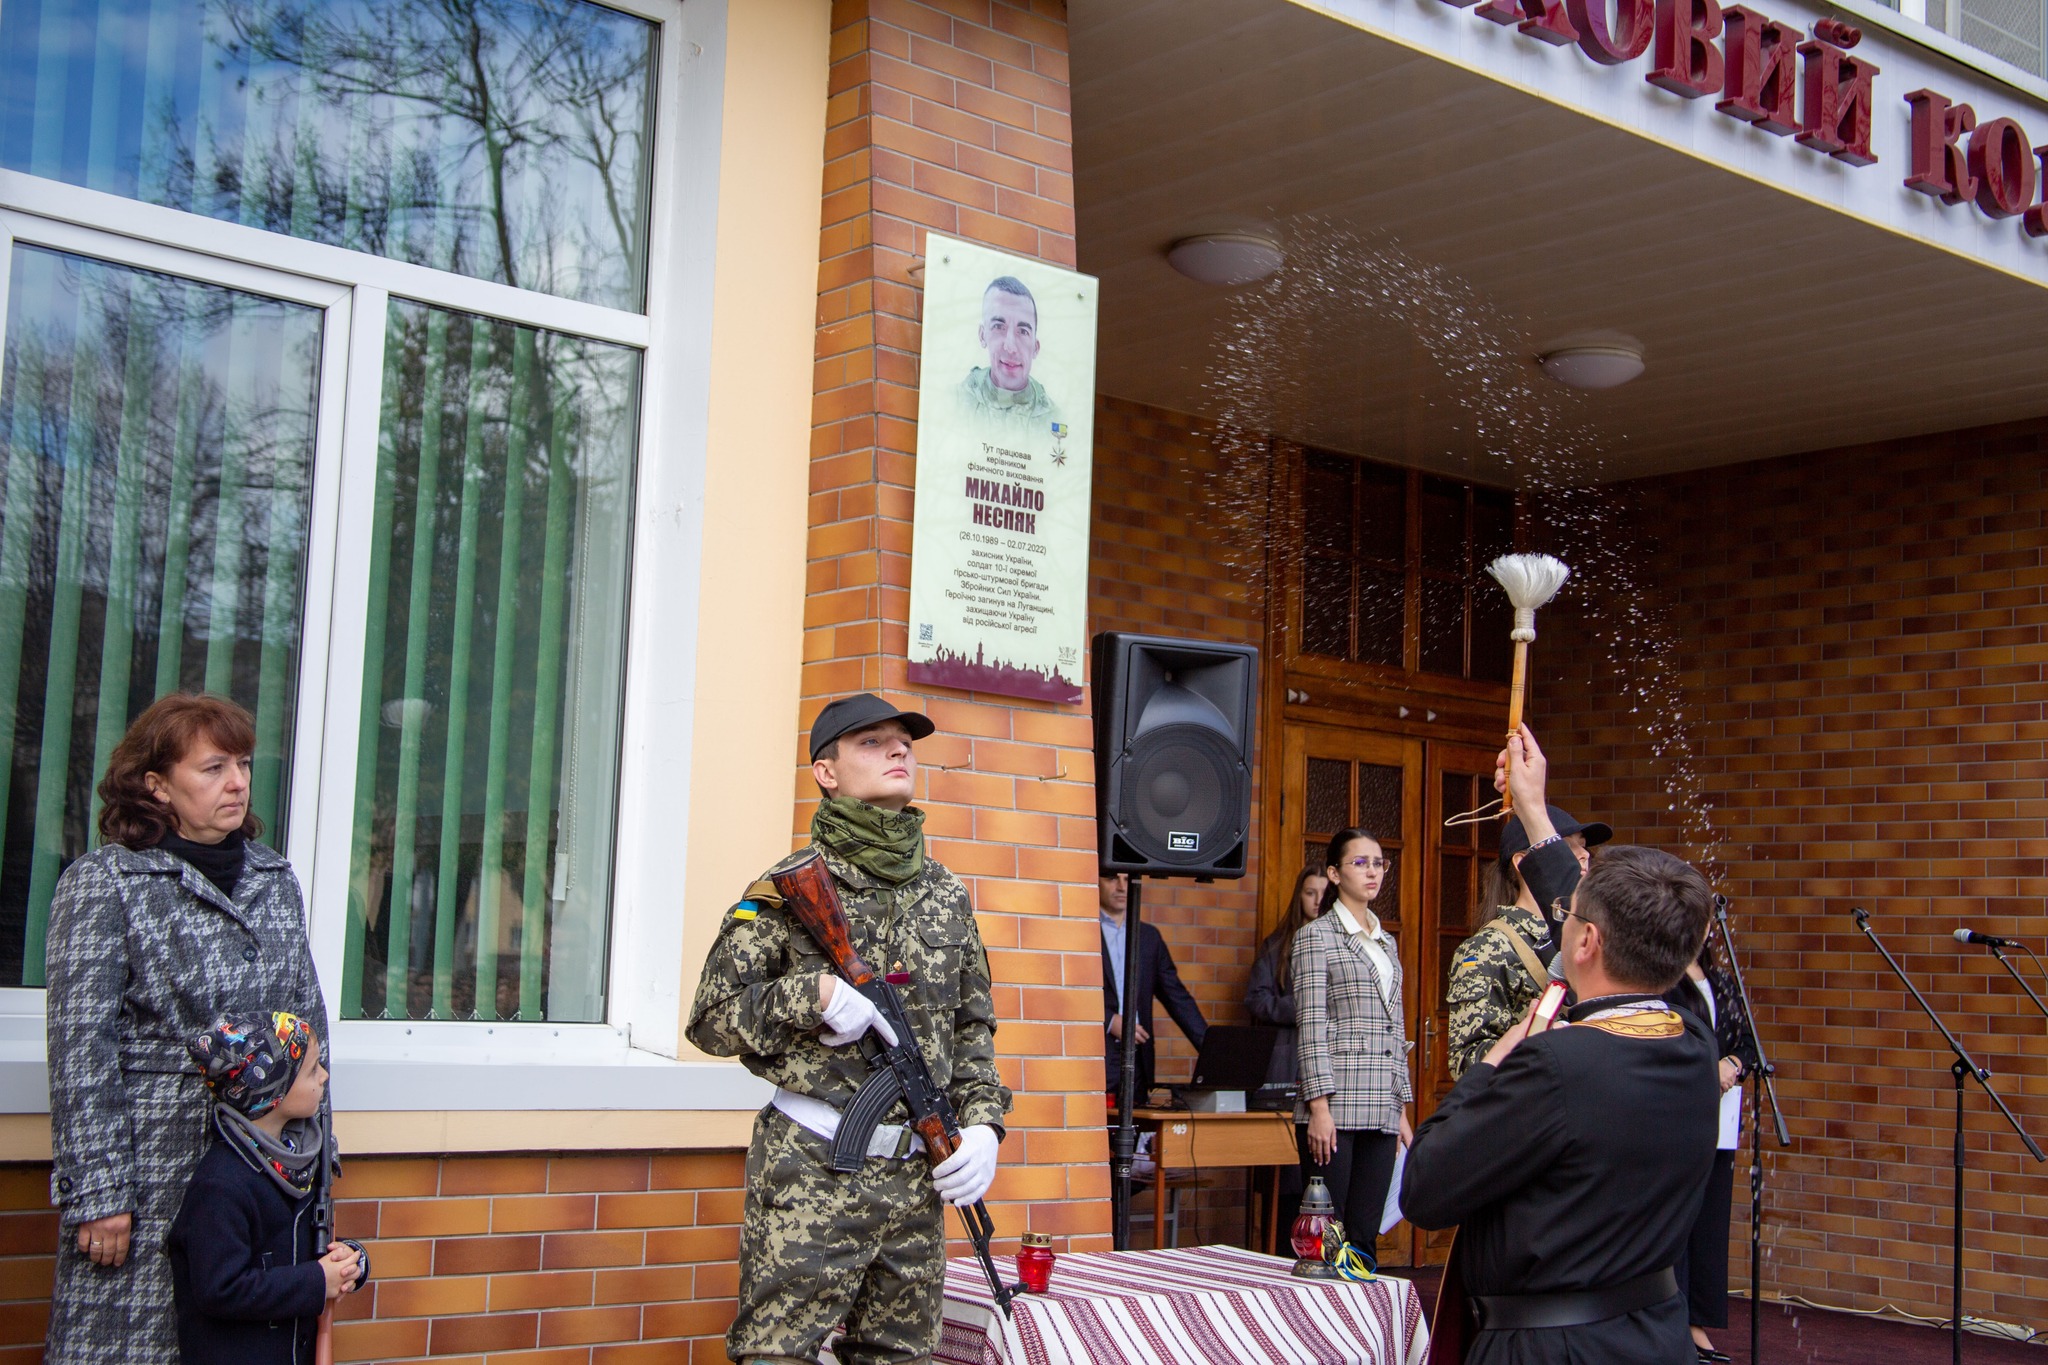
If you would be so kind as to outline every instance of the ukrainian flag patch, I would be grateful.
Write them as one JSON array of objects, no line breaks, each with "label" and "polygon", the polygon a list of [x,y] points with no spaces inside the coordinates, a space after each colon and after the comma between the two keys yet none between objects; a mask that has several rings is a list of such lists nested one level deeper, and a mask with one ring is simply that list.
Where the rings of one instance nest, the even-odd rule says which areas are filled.
[{"label": "ukrainian flag patch", "polygon": [[756,919],[758,914],[758,906],[753,901],[742,901],[735,906],[731,913],[733,918],[737,920],[750,921]]}]

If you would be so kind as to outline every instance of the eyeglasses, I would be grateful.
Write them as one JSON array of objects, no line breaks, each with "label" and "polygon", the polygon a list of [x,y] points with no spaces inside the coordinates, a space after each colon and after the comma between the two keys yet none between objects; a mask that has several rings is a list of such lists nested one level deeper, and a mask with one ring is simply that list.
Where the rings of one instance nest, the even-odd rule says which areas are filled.
[{"label": "eyeglasses", "polygon": [[1383,870],[1391,866],[1390,861],[1384,858],[1368,857],[1363,856],[1345,860],[1351,867],[1367,870]]}]

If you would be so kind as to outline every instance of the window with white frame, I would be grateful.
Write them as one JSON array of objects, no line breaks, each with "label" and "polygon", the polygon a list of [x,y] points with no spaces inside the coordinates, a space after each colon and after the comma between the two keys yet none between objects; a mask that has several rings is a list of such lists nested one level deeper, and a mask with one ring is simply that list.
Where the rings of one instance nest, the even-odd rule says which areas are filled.
[{"label": "window with white frame", "polygon": [[43,932],[57,875],[96,843],[94,785],[127,722],[162,692],[200,687],[234,696],[258,718],[254,811],[304,874],[323,839],[312,914],[341,952],[322,972],[342,1020],[605,1021],[632,508],[642,429],[657,99],[665,0],[618,8],[577,0],[0,0],[0,878],[0,987],[41,985]]}]

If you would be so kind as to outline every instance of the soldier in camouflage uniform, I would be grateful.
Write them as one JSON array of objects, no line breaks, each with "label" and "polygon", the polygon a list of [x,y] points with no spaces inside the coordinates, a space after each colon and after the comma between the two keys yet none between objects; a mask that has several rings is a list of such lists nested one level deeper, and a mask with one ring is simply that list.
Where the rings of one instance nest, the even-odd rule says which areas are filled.
[{"label": "soldier in camouflage uniform", "polygon": [[[1465,940],[1456,951],[1446,997],[1449,1012],[1447,1068],[1455,1081],[1521,1018],[1548,979],[1548,965],[1556,950],[1552,927],[1518,868],[1531,847],[1519,818],[1511,814],[1502,831],[1494,900],[1502,900],[1510,889],[1515,893],[1514,903],[1499,905],[1494,918]],[[1612,838],[1612,828],[1601,822],[1581,823],[1559,807],[1549,806],[1550,820],[1584,869],[1590,848]]]},{"label": "soldier in camouflage uniform", "polygon": [[[989,968],[966,891],[955,875],[925,855],[922,812],[908,805],[916,770],[910,743],[933,732],[931,721],[863,693],[828,705],[810,734],[815,776],[825,795],[811,829],[843,901],[856,951],[896,983],[926,1063],[955,1110],[962,1132],[958,1152],[932,1167],[899,1106],[877,1130],[864,1165],[849,1175],[831,1170],[831,1140],[842,1112],[869,1073],[857,1043],[870,1028],[892,1043],[890,1028],[866,999],[834,977],[822,950],[788,914],[765,875],[725,917],[696,991],[687,1036],[707,1053],[735,1057],[778,1089],[756,1120],[747,1162],[738,1311],[727,1337],[728,1355],[736,1362],[814,1362],[832,1329],[846,1326],[834,1352],[844,1365],[927,1361],[938,1342],[944,1269],[944,1201],[966,1205],[981,1197],[992,1178],[1010,1094],[998,1078],[993,1045],[995,1023]],[[808,847],[775,865],[778,872],[810,852]]]}]

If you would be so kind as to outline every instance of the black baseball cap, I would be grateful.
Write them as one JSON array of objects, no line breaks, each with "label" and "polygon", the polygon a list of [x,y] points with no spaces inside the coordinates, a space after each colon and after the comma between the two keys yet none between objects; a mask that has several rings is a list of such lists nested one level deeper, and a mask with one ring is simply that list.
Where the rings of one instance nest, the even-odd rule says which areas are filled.
[{"label": "black baseball cap", "polygon": [[[1613,832],[1610,826],[1601,822],[1581,822],[1561,808],[1551,805],[1545,807],[1556,831],[1560,836],[1583,835],[1588,846],[1596,846],[1612,839]],[[1513,872],[1513,855],[1528,851],[1530,840],[1519,817],[1510,813],[1501,834],[1499,859],[1503,872]]]},{"label": "black baseball cap", "polygon": [[934,733],[936,727],[930,719],[921,713],[901,711],[874,694],[864,692],[834,700],[821,711],[810,732],[810,755],[815,762],[823,749],[844,735],[892,720],[902,722],[913,741],[922,739]]}]

